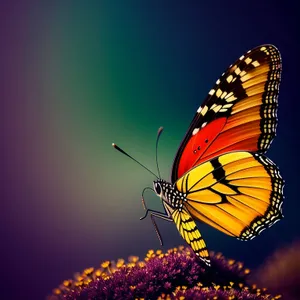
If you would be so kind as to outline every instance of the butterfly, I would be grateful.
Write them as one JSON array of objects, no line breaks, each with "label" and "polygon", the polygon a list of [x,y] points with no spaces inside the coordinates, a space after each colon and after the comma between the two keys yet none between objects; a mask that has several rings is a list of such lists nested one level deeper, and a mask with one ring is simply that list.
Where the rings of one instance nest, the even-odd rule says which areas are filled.
[{"label": "butterfly", "polygon": [[[284,182],[276,165],[264,155],[276,134],[278,97],[282,66],[280,53],[274,45],[262,45],[251,50],[243,55],[223,73],[209,93],[203,103],[198,109],[180,145],[174,160],[171,173],[171,181],[167,182],[159,177],[153,183],[154,191],[162,201],[164,212],[147,209],[143,198],[146,213],[143,218],[150,214],[157,233],[160,239],[160,235],[154,217],[174,222],[181,236],[188,243],[195,253],[207,266],[211,265],[208,249],[195,221],[201,221],[230,236],[246,241],[254,238],[264,230],[283,218],[282,210]],[[113,143],[114,148],[133,158]],[[160,136],[162,128],[157,135]]]}]

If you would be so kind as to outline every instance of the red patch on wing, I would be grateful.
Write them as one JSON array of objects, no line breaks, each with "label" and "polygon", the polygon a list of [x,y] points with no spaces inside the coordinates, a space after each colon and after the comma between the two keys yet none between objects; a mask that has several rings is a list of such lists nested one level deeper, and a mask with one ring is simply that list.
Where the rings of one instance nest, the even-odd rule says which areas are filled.
[{"label": "red patch on wing", "polygon": [[[227,119],[228,118],[224,117],[215,120],[206,125],[206,126],[193,135],[192,135],[185,148],[182,154],[179,165],[177,177],[179,178],[185,173],[193,167],[200,163],[200,159],[218,135],[222,130],[226,123]],[[197,131],[197,129],[194,130]]]}]

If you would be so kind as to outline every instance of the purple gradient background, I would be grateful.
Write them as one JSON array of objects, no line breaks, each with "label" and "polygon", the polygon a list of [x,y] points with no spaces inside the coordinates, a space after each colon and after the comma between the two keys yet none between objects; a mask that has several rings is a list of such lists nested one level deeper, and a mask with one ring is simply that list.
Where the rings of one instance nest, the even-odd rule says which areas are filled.
[{"label": "purple gradient background", "polygon": [[[210,2],[199,4],[197,0],[187,4],[171,1],[142,4],[138,1],[114,3],[107,1],[93,1],[88,5],[78,1],[26,1],[20,2],[0,1],[1,115],[1,216],[0,220],[1,244],[1,286],[0,299],[42,299],[64,279],[70,278],[74,272],[96,265],[101,261],[135,254],[141,256],[150,248],[158,248],[159,244],[149,221],[138,222],[143,210],[139,201],[142,188],[151,183],[152,177],[110,148],[111,142],[116,141],[145,164],[153,167],[153,145],[157,128],[163,124],[166,129],[160,147],[160,166],[166,179],[177,147],[195,110],[224,68],[250,48],[263,43],[273,43],[280,49],[283,59],[283,79],[281,84],[278,135],[269,152],[269,157],[278,164],[286,182],[284,211],[285,219],[249,244],[236,241],[206,226],[200,228],[210,248],[244,261],[251,267],[255,267],[277,248],[299,237],[299,108],[299,52],[299,11],[293,1],[285,1],[277,5],[273,2]],[[183,242],[173,226],[159,222],[165,241],[165,249]],[[160,209],[158,201],[153,201],[152,208]]]}]

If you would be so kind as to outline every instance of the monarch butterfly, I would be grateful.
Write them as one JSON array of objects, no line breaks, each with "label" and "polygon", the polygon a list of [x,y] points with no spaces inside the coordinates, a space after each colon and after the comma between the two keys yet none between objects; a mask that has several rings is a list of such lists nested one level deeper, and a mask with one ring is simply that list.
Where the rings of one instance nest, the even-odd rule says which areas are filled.
[{"label": "monarch butterfly", "polygon": [[[142,200],[146,211],[144,219],[149,212],[162,245],[162,240],[155,221],[155,217],[174,222],[180,234],[191,247],[195,253],[206,265],[210,267],[210,260],[207,248],[194,220],[198,220],[206,223],[228,235],[243,240],[252,239],[264,230],[283,218],[282,210],[284,182],[277,167],[270,159],[263,155],[269,147],[275,135],[277,122],[278,93],[282,67],[280,53],[274,45],[262,45],[251,50],[243,55],[223,73],[209,93],[202,105],[198,109],[176,154],[171,171],[171,182],[167,182],[156,175],[113,143],[115,148],[137,162],[157,177],[153,184],[154,191],[161,199],[165,212],[160,212],[147,209],[142,193]],[[156,164],[157,162],[157,143],[163,128],[159,128],[156,144]]]}]

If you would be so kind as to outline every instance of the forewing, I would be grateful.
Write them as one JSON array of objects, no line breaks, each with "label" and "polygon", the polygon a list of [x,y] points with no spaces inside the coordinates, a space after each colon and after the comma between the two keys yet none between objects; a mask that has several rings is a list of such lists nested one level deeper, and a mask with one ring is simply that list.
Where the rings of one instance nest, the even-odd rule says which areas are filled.
[{"label": "forewing", "polygon": [[281,59],[279,51],[272,45],[264,45],[253,49],[242,56],[223,73],[209,93],[203,104],[199,107],[181,144],[175,157],[172,169],[171,179],[173,183],[189,170],[203,162],[227,152],[234,151],[250,151],[264,153],[269,147],[275,135],[277,120],[277,101],[281,72]]}]

